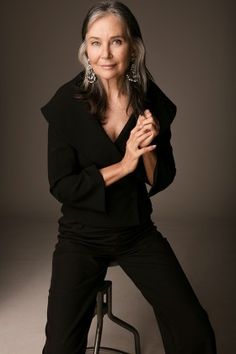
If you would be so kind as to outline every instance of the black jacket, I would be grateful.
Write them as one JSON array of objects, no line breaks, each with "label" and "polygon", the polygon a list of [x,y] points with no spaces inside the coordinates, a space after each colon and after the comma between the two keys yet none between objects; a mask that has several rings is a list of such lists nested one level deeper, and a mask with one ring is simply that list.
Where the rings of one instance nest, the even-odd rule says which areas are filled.
[{"label": "black jacket", "polygon": [[55,94],[41,110],[48,123],[48,176],[51,194],[63,205],[61,209],[63,222],[71,220],[79,223],[97,226],[125,226],[141,224],[149,219],[152,211],[152,205],[149,197],[164,189],[173,181],[176,172],[172,149],[170,142],[171,136],[170,126],[176,114],[176,107],[156,85],[150,79],[148,83],[147,97],[150,111],[156,116],[160,123],[160,131],[158,136],[154,139],[157,145],[156,152],[158,161],[154,171],[154,182],[148,193],[146,186],[147,180],[142,158],[140,158],[136,170],[114,183],[106,187],[99,169],[120,161],[124,155],[126,143],[131,130],[136,125],[136,117],[132,114],[127,123],[115,142],[111,140],[99,122],[88,112],[86,104],[73,96],[79,83],[80,73],[77,76],[59,88]]}]

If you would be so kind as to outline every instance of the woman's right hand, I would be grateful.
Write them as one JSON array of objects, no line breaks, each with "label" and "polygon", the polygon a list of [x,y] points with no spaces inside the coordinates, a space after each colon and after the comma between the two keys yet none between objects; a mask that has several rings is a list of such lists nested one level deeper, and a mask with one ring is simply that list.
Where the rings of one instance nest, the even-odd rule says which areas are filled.
[{"label": "woman's right hand", "polygon": [[131,130],[129,138],[126,143],[126,149],[125,154],[122,160],[118,162],[108,166],[99,169],[100,173],[101,173],[106,186],[108,186],[119,180],[125,176],[132,172],[136,169],[138,162],[140,156],[144,154],[154,150],[156,147],[156,145],[151,145],[140,148],[139,145],[153,133],[152,131],[146,131],[147,127],[141,124],[137,121],[136,126]]},{"label": "woman's right hand", "polygon": [[155,149],[157,145],[151,145],[141,148],[139,146],[141,142],[151,135],[152,135],[152,132],[148,131],[149,132],[145,132],[145,127],[140,128],[140,124],[136,124],[136,126],[131,130],[129,138],[126,143],[126,149],[125,154],[122,160],[121,159],[121,164],[123,168],[126,173],[130,173],[133,172],[136,168],[138,163],[139,157],[144,154]]}]

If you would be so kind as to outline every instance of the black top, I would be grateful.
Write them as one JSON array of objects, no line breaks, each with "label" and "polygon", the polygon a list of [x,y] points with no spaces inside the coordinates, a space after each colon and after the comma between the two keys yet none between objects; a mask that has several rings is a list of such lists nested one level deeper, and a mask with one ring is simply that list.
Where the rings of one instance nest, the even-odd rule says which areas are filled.
[{"label": "black top", "polygon": [[152,212],[151,196],[166,188],[174,179],[176,172],[174,159],[170,142],[171,136],[170,125],[176,113],[176,107],[152,81],[148,81],[147,99],[149,103],[148,108],[160,122],[160,133],[154,140],[157,145],[156,152],[158,161],[154,171],[154,182],[148,193],[146,185],[148,182],[143,162],[141,157],[135,171],[106,187],[99,169],[118,162],[122,159],[125,153],[126,142],[132,129],[136,123],[136,117],[132,114],[124,127],[114,142],[109,137],[98,120],[88,112],[86,104],[74,97],[80,74],[59,88],[55,94],[41,110],[48,123],[48,175],[51,193],[62,205],[61,211],[62,215],[59,220],[60,225],[76,225],[85,224],[95,226],[113,227],[139,225],[149,220]]}]

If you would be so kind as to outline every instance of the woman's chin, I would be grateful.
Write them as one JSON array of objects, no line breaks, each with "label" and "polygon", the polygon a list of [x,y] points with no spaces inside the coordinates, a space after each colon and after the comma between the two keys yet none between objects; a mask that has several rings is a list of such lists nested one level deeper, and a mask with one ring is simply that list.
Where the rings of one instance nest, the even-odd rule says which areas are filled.
[{"label": "woman's chin", "polygon": [[113,72],[110,70],[109,71],[101,72],[97,73],[97,75],[100,79],[101,80],[120,80],[121,77],[125,75],[124,74],[122,75],[121,73]]}]

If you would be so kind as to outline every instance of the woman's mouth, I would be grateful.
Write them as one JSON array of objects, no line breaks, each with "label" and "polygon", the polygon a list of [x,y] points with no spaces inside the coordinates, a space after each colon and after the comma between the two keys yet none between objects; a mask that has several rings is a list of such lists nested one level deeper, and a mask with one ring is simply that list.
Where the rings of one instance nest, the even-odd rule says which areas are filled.
[{"label": "woman's mouth", "polygon": [[110,70],[108,69],[113,69],[115,66],[115,64],[105,64],[100,66],[104,69]]}]

